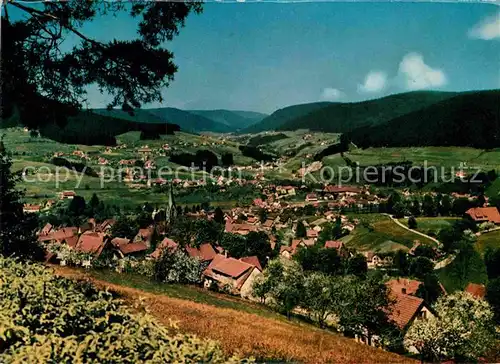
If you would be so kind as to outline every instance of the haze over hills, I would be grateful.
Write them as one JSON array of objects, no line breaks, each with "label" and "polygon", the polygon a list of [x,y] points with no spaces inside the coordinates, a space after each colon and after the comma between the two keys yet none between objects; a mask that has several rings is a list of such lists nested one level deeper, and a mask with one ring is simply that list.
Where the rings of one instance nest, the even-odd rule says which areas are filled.
[{"label": "haze over hills", "polygon": [[104,109],[94,109],[93,112],[100,115],[134,122],[153,123],[163,123],[167,122],[179,125],[183,131],[198,133],[199,132],[213,132],[224,133],[236,131],[251,125],[263,119],[268,115],[250,111],[236,111],[220,109],[216,110],[182,110],[177,108],[165,107],[166,108],[143,109],[135,109],[133,116],[119,109],[114,109],[110,110]]},{"label": "haze over hills", "polygon": [[194,114],[202,116],[206,118],[225,125],[235,130],[240,130],[248,127],[260,121],[269,115],[258,112],[233,110],[218,109],[216,110],[188,110],[188,112]]},{"label": "haze over hills", "polygon": [[243,130],[242,129],[242,133],[256,133],[268,130],[273,130],[278,129],[282,125],[290,121],[300,117],[308,114],[316,110],[321,109],[326,106],[331,105],[331,102],[315,102],[317,103],[312,103],[295,105],[289,106],[278,110],[262,120],[258,123],[251,126]]},{"label": "haze over hills", "polygon": [[182,131],[193,132],[204,132],[208,131],[212,132],[225,133],[233,131],[231,127],[206,117],[175,108],[169,107],[163,108],[145,109],[150,113],[164,121],[174,123],[180,126]]}]

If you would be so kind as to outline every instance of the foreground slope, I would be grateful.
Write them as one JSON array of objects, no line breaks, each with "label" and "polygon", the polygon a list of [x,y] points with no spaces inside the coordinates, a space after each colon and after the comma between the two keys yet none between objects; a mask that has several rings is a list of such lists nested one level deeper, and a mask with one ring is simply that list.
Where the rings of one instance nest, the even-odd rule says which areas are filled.
[{"label": "foreground slope", "polygon": [[208,362],[228,362],[217,343],[188,335],[177,334],[170,325],[162,326],[150,316],[137,312],[133,313],[122,301],[116,299],[108,292],[99,291],[87,282],[78,282],[54,276],[53,272],[40,264],[26,264],[10,258],[0,257],[0,363],[88,363],[92,362],[127,363],[147,362],[151,363]]},{"label": "foreground slope", "polygon": [[[172,319],[177,320],[180,331],[188,333],[195,333],[202,337],[217,340],[227,354],[237,353],[246,357],[252,356],[260,361],[268,361],[273,360],[312,363],[373,363],[377,362],[390,363],[415,362],[413,360],[388,352],[358,343],[351,339],[319,329],[309,325],[290,322],[281,317],[270,312],[266,314],[256,312],[264,310],[261,306],[237,299],[204,291],[199,293],[208,296],[207,303],[192,302],[190,300],[168,297],[174,293],[175,287],[165,294],[159,293],[160,289],[150,290],[154,293],[124,285],[138,286],[127,278],[123,278],[119,285],[91,277],[94,273],[84,273],[70,268],[60,267],[56,269],[59,274],[76,278],[88,278],[98,285],[118,293],[128,301],[135,302],[140,297],[145,299],[144,303],[150,314],[162,323],[167,323]],[[103,274],[98,277],[113,280],[113,275]],[[164,285],[168,290],[171,285]],[[244,311],[241,306],[247,307]],[[214,300],[218,301],[216,306]],[[186,287],[192,290],[197,289]]]}]

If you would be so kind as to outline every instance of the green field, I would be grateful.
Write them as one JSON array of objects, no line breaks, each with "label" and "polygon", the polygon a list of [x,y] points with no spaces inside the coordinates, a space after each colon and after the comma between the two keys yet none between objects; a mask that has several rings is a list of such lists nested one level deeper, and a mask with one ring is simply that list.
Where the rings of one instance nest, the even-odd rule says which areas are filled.
[{"label": "green field", "polygon": [[495,197],[500,195],[500,178],[497,178],[488,188],[486,191],[486,195],[490,197]]},{"label": "green field", "polygon": [[[451,226],[454,222],[461,219],[454,217],[420,217],[416,219],[417,221],[417,226],[416,230],[423,233],[428,234],[432,234],[437,235],[440,230],[447,227]],[[399,219],[400,222],[406,226],[408,226],[408,219]]]},{"label": "green field", "polygon": [[500,230],[490,232],[481,234],[478,238],[476,244],[476,249],[483,255],[487,247],[495,248],[500,248]]},{"label": "green field", "polygon": [[[125,145],[125,148],[115,148],[109,154],[104,146],[92,146],[64,144],[42,137],[30,137],[30,133],[22,128],[14,128],[2,129],[4,143],[7,149],[12,155],[13,164],[12,171],[17,172],[23,171],[27,166],[36,169],[36,179],[34,175],[27,175],[28,180],[21,180],[17,186],[25,191],[25,201],[31,203],[41,202],[51,199],[57,198],[59,192],[66,190],[73,190],[79,195],[89,200],[93,193],[97,194],[100,200],[123,206],[129,206],[148,202],[154,205],[160,205],[166,203],[168,199],[166,194],[153,192],[153,189],[132,187],[120,180],[106,181],[101,187],[101,179],[72,171],[61,173],[59,178],[55,177],[56,166],[50,163],[52,158],[56,152],[64,153],[62,157],[77,162],[83,162],[98,173],[102,169],[98,162],[98,157],[105,157],[116,169],[120,160],[125,159],[142,159],[136,149],[147,145],[152,149],[160,150],[165,143],[169,144],[174,152],[189,152],[193,153],[200,149],[206,149],[212,151],[220,157],[223,153],[233,153],[235,161],[238,165],[245,165],[252,164],[253,160],[242,155],[238,148],[238,143],[230,140],[207,136],[179,132],[175,135],[167,135],[158,140],[140,141],[140,132],[128,132],[117,137],[118,145]],[[169,156],[153,155],[157,168],[169,167],[174,170],[179,166],[169,161]],[[83,151],[92,158],[87,161],[83,161],[71,154],[77,150]],[[206,200],[206,196],[200,196],[201,200],[195,201],[191,198],[185,201],[181,197],[178,202],[200,203]],[[177,177],[183,179],[190,179],[192,175],[188,172],[178,172]],[[214,205],[227,203],[221,196],[217,196],[213,199]],[[203,172],[195,172],[194,175],[197,179],[203,176]]]},{"label": "green field", "polygon": [[437,166],[449,168],[454,167],[458,169],[461,163],[466,163],[470,167],[477,167],[487,171],[493,169],[500,170],[500,149],[495,149],[490,151],[486,151],[479,149],[463,147],[411,147],[407,148],[378,148],[356,149],[351,150],[345,155],[355,162],[359,162],[361,166],[384,164],[394,162],[411,161],[416,165],[424,165],[424,161],[430,166]]},{"label": "green field", "polygon": [[365,223],[360,224],[347,236],[341,239],[349,246],[355,248],[361,251],[371,251],[386,252],[400,250],[407,250],[413,246],[415,240],[419,240],[423,244],[435,245],[433,241],[409,231],[401,227],[391,220],[388,216],[377,214],[371,214],[367,215],[353,215]]},{"label": "green field", "polygon": [[461,275],[459,265],[456,261],[451,262],[449,265],[437,271],[439,280],[444,286],[448,293],[458,290],[463,290],[468,283],[472,283],[487,284],[487,276],[485,264],[480,255],[477,253],[470,258],[469,265],[470,268],[465,272],[463,278]]}]

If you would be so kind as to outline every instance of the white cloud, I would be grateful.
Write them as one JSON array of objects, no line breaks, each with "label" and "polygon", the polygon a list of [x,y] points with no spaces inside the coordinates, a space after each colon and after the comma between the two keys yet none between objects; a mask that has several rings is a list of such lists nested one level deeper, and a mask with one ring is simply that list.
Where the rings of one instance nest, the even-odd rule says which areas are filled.
[{"label": "white cloud", "polygon": [[446,76],[442,70],[438,69],[434,69],[425,63],[422,55],[417,53],[408,53],[403,58],[399,65],[399,75],[402,79],[405,87],[409,90],[416,90],[444,86],[447,81]]},{"label": "white cloud", "polygon": [[379,71],[370,71],[367,75],[365,79],[364,84],[358,86],[358,92],[365,93],[374,93],[382,91],[385,87],[387,82],[387,77],[386,73]]},{"label": "white cloud", "polygon": [[339,89],[333,88],[324,88],[322,92],[321,97],[324,101],[325,100],[331,101],[341,99],[345,94],[341,91]]},{"label": "white cloud", "polygon": [[483,19],[477,24],[469,30],[468,34],[469,38],[486,40],[490,40],[500,38],[500,11],[496,14]]}]

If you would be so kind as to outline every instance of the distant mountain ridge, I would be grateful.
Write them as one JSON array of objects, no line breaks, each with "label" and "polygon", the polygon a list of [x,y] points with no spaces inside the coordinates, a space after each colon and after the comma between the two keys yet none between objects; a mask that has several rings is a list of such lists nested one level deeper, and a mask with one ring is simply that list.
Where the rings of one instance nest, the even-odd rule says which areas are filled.
[{"label": "distant mountain ridge", "polygon": [[313,103],[294,105],[290,106],[277,110],[270,115],[263,119],[259,122],[241,131],[243,133],[258,133],[264,131],[277,129],[284,124],[289,121],[294,119],[308,114],[314,111],[322,108],[331,104],[330,102],[317,102]]},{"label": "distant mountain ridge", "polygon": [[451,92],[421,91],[417,91],[386,96],[382,98],[359,102],[347,103],[333,103],[327,106],[288,121],[280,126],[277,130],[286,130],[309,129],[315,131],[319,131],[337,133],[343,133],[348,132],[360,127],[382,124],[395,118],[426,107],[457,95],[457,93]]},{"label": "distant mountain ridge", "polygon": [[255,123],[263,119],[268,115],[250,111],[235,111],[222,109],[214,110],[186,110],[170,107],[162,108],[138,109],[134,110],[134,115],[130,115],[120,109],[114,109],[110,110],[104,109],[94,109],[93,112],[100,115],[110,117],[136,122],[153,123],[173,123],[179,125],[183,131],[196,133],[203,132],[230,133],[239,130]]},{"label": "distant mountain ridge", "polygon": [[370,147],[440,146],[465,146],[488,149],[500,147],[500,90],[483,91],[458,93],[453,97],[445,99],[429,106],[395,118],[385,123],[366,127],[360,127],[347,133],[345,137],[361,148]]},{"label": "distant mountain ridge", "polygon": [[490,91],[444,92],[436,91],[417,91],[391,95],[367,101],[347,103],[317,103],[291,106],[277,111],[257,124],[247,128],[242,132],[258,132],[267,130],[290,131],[301,129],[342,134],[359,147],[404,146],[420,146],[424,145],[441,146],[469,146],[481,148],[500,147],[499,113],[500,107],[500,90]]},{"label": "distant mountain ridge", "polygon": [[193,114],[199,115],[225,125],[236,131],[246,128],[260,121],[269,115],[257,112],[249,111],[232,110],[220,109],[214,110],[186,110]]}]

